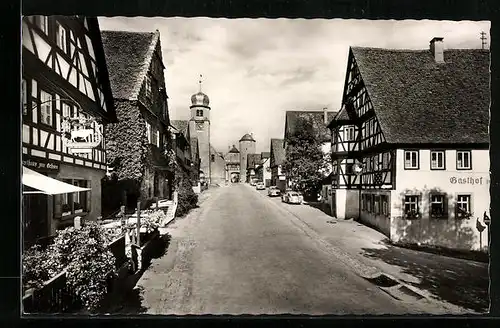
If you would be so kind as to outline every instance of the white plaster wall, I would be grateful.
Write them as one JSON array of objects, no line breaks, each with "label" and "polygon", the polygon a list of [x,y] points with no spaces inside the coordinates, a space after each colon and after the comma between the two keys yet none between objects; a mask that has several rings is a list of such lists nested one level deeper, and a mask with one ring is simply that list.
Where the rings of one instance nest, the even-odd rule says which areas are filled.
[{"label": "white plaster wall", "polygon": [[[398,149],[396,159],[396,189],[391,192],[391,240],[400,241],[416,242],[458,249],[479,249],[479,233],[476,227],[476,217],[481,223],[484,211],[489,212],[490,201],[489,188],[490,181],[489,172],[489,150],[471,150],[472,170],[456,170],[456,150],[446,150],[445,155],[446,170],[430,170],[430,150],[419,150],[420,170],[404,170],[404,149]],[[446,193],[448,197],[448,219],[429,219],[429,194],[431,190]],[[421,194],[420,207],[422,218],[417,220],[407,220],[402,218],[403,197],[407,193],[416,193]],[[471,194],[471,207],[473,218],[468,220],[455,218],[455,206],[457,194]],[[482,247],[489,243],[486,229],[482,234]]]}]

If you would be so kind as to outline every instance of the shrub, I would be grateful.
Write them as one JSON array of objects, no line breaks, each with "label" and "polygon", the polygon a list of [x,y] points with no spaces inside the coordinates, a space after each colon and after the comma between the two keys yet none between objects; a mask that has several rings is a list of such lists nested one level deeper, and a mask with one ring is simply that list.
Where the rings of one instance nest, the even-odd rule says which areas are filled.
[{"label": "shrub", "polygon": [[47,249],[43,250],[40,245],[35,245],[23,253],[22,259],[23,275],[23,294],[29,289],[33,288],[37,289],[42,287],[44,282],[47,281],[57,275],[63,268],[61,264],[54,255],[54,245],[49,245]]},{"label": "shrub", "polygon": [[192,209],[196,207],[198,202],[198,197],[193,190],[191,182],[187,173],[186,173],[179,168],[176,171],[175,183],[178,193],[178,201],[177,205],[176,216],[182,216],[188,213]]},{"label": "shrub", "polygon": [[68,286],[77,296],[85,308],[91,311],[97,309],[101,301],[107,292],[107,281],[109,274],[114,272],[114,257],[107,247],[109,237],[106,231],[95,222],[87,222],[80,230],[71,227],[58,231],[53,244],[49,245],[45,251],[38,246],[31,247],[23,256],[23,288],[40,288],[44,282],[50,279],[66,268]]},{"label": "shrub", "polygon": [[72,227],[59,231],[54,241],[54,245],[56,252],[56,257],[67,270],[67,282],[70,288],[79,298],[83,306],[91,311],[96,309],[107,292],[107,281],[110,272],[114,272],[114,264],[115,260],[111,252],[107,248],[108,241],[105,230],[95,222],[88,222],[79,230]]}]

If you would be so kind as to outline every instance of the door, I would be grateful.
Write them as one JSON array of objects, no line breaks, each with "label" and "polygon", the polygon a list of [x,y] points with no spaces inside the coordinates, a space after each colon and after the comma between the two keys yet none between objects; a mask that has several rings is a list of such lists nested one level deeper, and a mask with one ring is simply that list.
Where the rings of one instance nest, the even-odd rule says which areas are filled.
[{"label": "door", "polygon": [[24,194],[23,199],[23,237],[25,245],[30,245],[36,242],[37,239],[48,236],[48,213],[47,209],[48,203],[48,196],[44,194]]},{"label": "door", "polygon": [[335,189],[331,188],[331,195],[329,196],[331,200],[330,202],[331,206],[331,214],[333,217],[337,217],[336,206],[336,198]]}]

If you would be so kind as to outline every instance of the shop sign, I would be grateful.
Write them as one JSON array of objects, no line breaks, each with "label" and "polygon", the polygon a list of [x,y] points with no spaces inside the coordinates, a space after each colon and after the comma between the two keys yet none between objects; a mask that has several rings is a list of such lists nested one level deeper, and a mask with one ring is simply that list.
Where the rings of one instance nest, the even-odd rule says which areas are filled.
[{"label": "shop sign", "polygon": [[88,118],[82,115],[78,116],[70,117],[63,117],[63,120],[61,124],[62,140],[64,145],[73,153],[89,153],[100,144],[103,138],[102,127],[94,118]]},{"label": "shop sign", "polygon": [[22,160],[23,164],[25,167],[36,171],[51,172],[58,172],[60,168],[59,163],[55,161],[50,160],[43,158],[39,158],[27,155],[24,155]]},{"label": "shop sign", "polygon": [[475,177],[471,176],[465,177],[456,177],[454,176],[450,178],[450,183],[456,185],[454,184],[471,185],[478,185],[489,184],[489,179],[488,179],[484,177]]}]

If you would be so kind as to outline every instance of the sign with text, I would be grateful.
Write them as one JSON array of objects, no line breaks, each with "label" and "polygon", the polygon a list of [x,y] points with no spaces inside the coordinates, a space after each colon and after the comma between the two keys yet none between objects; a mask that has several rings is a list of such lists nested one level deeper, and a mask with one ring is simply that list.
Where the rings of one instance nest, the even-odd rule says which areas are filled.
[{"label": "sign with text", "polygon": [[452,176],[454,177],[450,177],[450,183],[456,185],[454,184],[465,185],[478,185],[489,184],[489,179],[485,177],[479,176],[481,177],[470,176],[464,177],[460,177]]},{"label": "sign with text", "polygon": [[23,166],[36,171],[53,172],[58,172],[60,168],[60,166],[58,162],[43,158],[35,157],[27,155],[23,155]]}]

